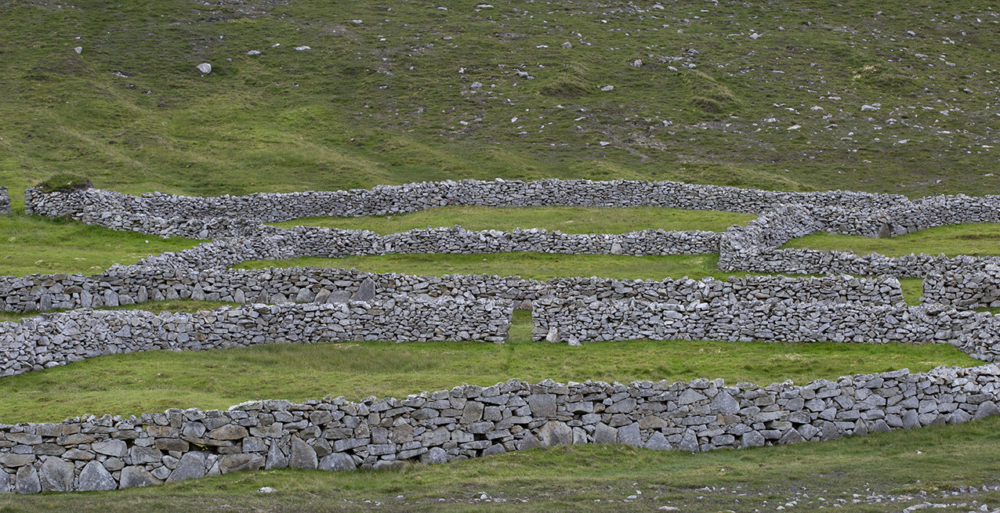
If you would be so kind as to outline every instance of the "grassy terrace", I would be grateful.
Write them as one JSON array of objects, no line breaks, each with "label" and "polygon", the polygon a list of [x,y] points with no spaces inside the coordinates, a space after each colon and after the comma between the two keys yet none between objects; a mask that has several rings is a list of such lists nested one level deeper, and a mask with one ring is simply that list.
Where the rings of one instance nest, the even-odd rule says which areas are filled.
[{"label": "grassy terrace", "polygon": [[1000,256],[1000,223],[980,223],[935,227],[891,238],[884,239],[822,233],[813,234],[790,241],[783,247],[823,250],[853,251],[861,256],[874,252],[889,256],[899,256],[923,253],[933,255],[944,254],[948,256],[968,255],[985,256]]},{"label": "grassy terrace", "polygon": [[131,232],[122,232],[62,219],[52,220],[41,217],[15,215],[0,217],[0,275],[24,275],[36,273],[80,273],[91,274],[100,273],[115,263],[131,264],[144,257],[170,251],[177,251],[198,245],[199,241],[176,238],[164,239],[159,237]]},{"label": "grassy terrace", "polygon": [[[732,384],[742,381],[764,384],[791,379],[800,384],[818,378],[834,379],[842,375],[887,371],[907,367],[916,373],[940,365],[972,366],[981,363],[947,345],[799,343],[739,343],[692,341],[641,341],[585,344],[581,349],[530,342],[531,321],[528,312],[516,312],[509,343],[502,345],[471,343],[340,343],[309,345],[278,345],[200,352],[152,352],[102,357],[51,369],[0,379],[0,424],[21,421],[55,421],[85,413],[133,414],[175,407],[224,408],[250,399],[277,398],[298,401],[332,395],[357,400],[370,395],[404,397],[408,394],[450,388],[460,383],[487,385],[513,378],[534,382],[547,378],[564,381],[689,380],[698,377],[722,377]],[[159,308],[173,310],[213,307],[217,305],[175,301]]]},{"label": "grassy terrace", "polygon": [[495,253],[487,254],[398,254],[334,258],[307,257],[285,260],[268,260],[245,262],[234,267],[247,269],[273,267],[333,267],[354,268],[370,272],[393,272],[418,275],[469,274],[488,274],[536,279],[577,276],[596,276],[620,279],[658,279],[687,276],[694,278],[711,277],[722,278],[739,273],[727,273],[717,269],[718,255],[621,256],[617,255],[568,255],[541,253]]},{"label": "grassy terrace", "polygon": [[398,215],[359,217],[322,217],[298,219],[274,224],[281,227],[305,225],[357,230],[364,229],[383,234],[395,233],[420,228],[460,225],[469,230],[495,230],[510,231],[516,228],[541,228],[552,231],[557,230],[567,233],[623,233],[648,229],[679,230],[697,230],[723,232],[731,225],[744,225],[757,215],[726,212],[649,207],[629,208],[537,207],[515,208],[501,208],[457,206],[436,208],[418,212]]}]

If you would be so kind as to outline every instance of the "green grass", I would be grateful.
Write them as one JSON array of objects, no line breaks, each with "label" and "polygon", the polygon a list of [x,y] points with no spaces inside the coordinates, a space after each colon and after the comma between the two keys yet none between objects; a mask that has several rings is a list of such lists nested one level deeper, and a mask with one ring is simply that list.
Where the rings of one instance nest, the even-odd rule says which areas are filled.
[{"label": "green grass", "polygon": [[[678,507],[680,511],[768,511],[797,498],[796,510],[811,511],[843,501],[834,511],[897,512],[910,505],[924,503],[965,503],[965,507],[933,511],[968,511],[976,508],[974,500],[992,505],[1000,501],[998,492],[960,493],[941,499],[940,492],[959,486],[996,485],[996,462],[1000,455],[1000,417],[961,424],[846,438],[825,442],[692,454],[679,451],[652,451],[619,446],[567,446],[531,450],[435,466],[409,465],[399,470],[339,472],[285,470],[244,472],[152,487],[109,492],[0,495],[0,510],[7,512],[66,511],[109,513],[144,511],[250,511],[259,512],[376,510],[398,512],[427,511],[473,512],[484,511],[553,512],[604,511],[649,512],[663,506]],[[906,495],[910,498],[865,504],[864,497],[889,494]],[[258,492],[264,486],[276,489],[271,495]],[[484,492],[492,501],[478,500]],[[934,495],[920,496],[922,490]]]},{"label": "green grass", "polygon": [[33,216],[13,215],[0,217],[0,275],[25,275],[35,273],[77,273],[94,274],[99,273],[116,263],[128,265],[148,256],[170,251],[177,251],[195,246],[199,241],[177,238],[164,238],[132,232],[117,231],[63,219],[51,219]]},{"label": "green grass", "polygon": [[[0,26],[3,135],[0,141],[0,181],[18,191],[55,173],[70,172],[91,178],[97,186],[131,192],[156,190],[201,194],[330,189],[435,179],[480,178],[648,178],[798,190],[844,188],[918,195],[998,190],[995,147],[996,48],[1000,43],[993,6],[976,0],[921,5],[895,0],[859,9],[839,9],[818,1],[673,5],[668,9],[609,8],[594,0],[583,0],[568,6],[517,1],[477,10],[467,2],[444,0],[432,7],[420,2],[326,1],[192,3],[185,0],[115,4],[85,0],[65,9],[49,0],[5,4]],[[214,72],[203,77],[194,66],[210,61]],[[879,104],[879,111],[861,112],[862,104]]]},{"label": "green grass", "polygon": [[818,233],[791,240],[783,248],[804,248],[818,250],[831,249],[829,250],[852,251],[862,256],[873,252],[889,256],[899,256],[923,253],[933,255],[944,254],[951,257],[960,255],[981,256],[1000,256],[1000,223],[981,223],[944,226],[931,228],[891,238],[867,238],[867,237]]},{"label": "green grass", "polygon": [[594,276],[621,279],[655,279],[688,277],[698,279],[705,277],[724,279],[729,276],[743,276],[747,273],[727,273],[717,269],[718,254],[692,255],[647,256],[642,257],[611,255],[571,255],[536,253],[498,253],[493,254],[394,254],[375,256],[332,258],[306,257],[287,260],[270,260],[246,262],[234,267],[244,269],[275,267],[330,267],[353,268],[369,272],[394,272],[415,275],[473,274],[488,274],[541,280],[559,277]]},{"label": "green grass", "polygon": [[723,232],[733,225],[744,225],[757,215],[725,212],[651,207],[635,208],[530,207],[526,208],[501,208],[457,206],[436,208],[408,214],[360,217],[320,217],[299,219],[275,224],[280,227],[306,225],[357,230],[364,229],[383,234],[395,233],[421,228],[460,225],[469,231],[496,230],[511,231],[517,228],[539,228],[566,233],[623,233],[648,229],[679,230],[697,230]]},{"label": "green grass", "polygon": [[733,384],[743,381],[765,384],[790,379],[800,384],[818,378],[834,379],[842,375],[886,371],[906,367],[917,373],[939,365],[973,366],[980,363],[948,345],[797,343],[743,343],[671,341],[645,341],[587,344],[579,348],[530,342],[531,321],[528,312],[517,312],[509,343],[502,345],[461,342],[447,343],[338,343],[311,345],[278,345],[200,352],[154,352],[107,356],[0,380],[0,423],[27,421],[55,421],[86,413],[134,414],[174,407],[224,408],[248,400],[269,398],[299,401],[331,395],[357,400],[370,395],[404,397],[410,393],[447,389],[461,383],[488,385],[516,377],[533,383],[548,378],[564,381],[689,380],[698,377],[721,377]]}]

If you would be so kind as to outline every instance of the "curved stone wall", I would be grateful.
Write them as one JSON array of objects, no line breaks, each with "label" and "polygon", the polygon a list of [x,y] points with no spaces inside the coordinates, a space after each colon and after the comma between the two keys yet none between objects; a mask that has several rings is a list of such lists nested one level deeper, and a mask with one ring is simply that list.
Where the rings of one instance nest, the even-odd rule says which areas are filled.
[{"label": "curved stone wall", "polygon": [[[614,207],[648,206],[758,213],[789,203],[801,203],[819,206],[841,206],[866,209],[882,209],[907,203],[905,196],[841,191],[794,193],[675,182],[562,180],[553,179],[528,182],[498,180],[492,181],[471,180],[415,183],[395,186],[385,185],[367,189],[279,194],[265,193],[242,196],[192,197],[154,193],[135,196],[95,189],[65,193],[44,194],[38,189],[26,190],[26,210],[30,214],[58,217],[67,216],[117,229],[131,229],[137,221],[127,215],[140,214],[167,221],[175,218],[179,222],[201,218],[240,218],[262,223],[318,216],[359,216],[407,213],[443,206],[479,206],[502,207],[549,206]],[[109,217],[107,213],[122,214],[122,218]]]},{"label": "curved stone wall", "polygon": [[[16,310],[124,304],[177,297],[234,301],[292,301],[338,304],[258,305],[189,314],[83,310],[0,324],[3,374],[15,374],[101,354],[152,349],[201,349],[271,342],[315,342],[327,340],[505,340],[515,300],[532,299],[535,339],[574,341],[643,338],[948,343],[983,361],[997,361],[999,324],[993,315],[936,307],[906,307],[896,279],[750,277],[724,281],[669,280],[652,282],[588,279],[536,281],[482,276],[410,277],[337,270],[227,270],[241,261],[358,254],[538,251],[561,253],[658,254],[719,252],[721,269],[773,272],[926,275],[925,294],[965,305],[990,303],[996,258],[888,257],[837,252],[779,249],[789,239],[818,231],[886,237],[946,223],[997,222],[1000,196],[928,198],[911,202],[904,197],[843,192],[786,193],[662,182],[599,182],[548,180],[536,182],[438,182],[347,191],[196,198],[151,194],[138,197],[96,190],[49,194],[26,190],[27,213],[68,217],[112,228],[202,238],[222,238],[185,251],[161,255],[93,277],[62,275],[0,278],[1,307]],[[392,466],[408,460],[435,463],[561,443],[623,443],[655,449],[707,450],[787,443],[969,420],[999,413],[1000,367],[988,365],[964,369],[944,368],[912,375],[905,370],[809,383],[726,387],[720,380],[683,383],[503,383],[490,387],[466,386],[406,398],[350,402],[340,399],[294,404],[279,400],[248,403],[225,411],[175,410],[133,418],[85,417],[59,423],[0,426],[0,491],[96,490],[140,486],[248,469],[294,467],[332,470]],[[358,216],[409,212],[447,205],[524,206],[656,206],[763,213],[757,220],[724,233],[648,231],[617,235],[572,235],[536,230],[470,232],[457,228],[388,234],[300,227],[282,230],[261,223],[311,216]],[[342,303],[351,296],[372,301]]]},{"label": "curved stone wall", "polygon": [[[1000,264],[1000,257],[992,257],[911,255],[898,257],[889,257],[875,253],[863,256],[850,252],[827,250],[777,249],[792,239],[821,231],[853,235],[874,236],[871,231],[884,226],[900,232],[950,224],[987,221],[990,216],[988,204],[997,203],[993,208],[1000,212],[999,195],[981,198],[946,197],[929,199],[923,206],[925,213],[910,224],[902,224],[903,210],[899,209],[891,216],[879,218],[884,212],[849,212],[839,208],[814,208],[801,205],[786,206],[764,214],[742,227],[731,227],[723,236],[720,245],[719,269],[730,271],[749,271],[770,273],[888,275],[899,277],[924,277],[934,273],[956,272],[965,274],[978,272],[988,266]],[[952,207],[947,213],[935,215],[934,207]],[[870,216],[865,226],[859,225],[857,220]],[[954,206],[967,200],[971,202],[963,208]]]},{"label": "curved stone wall", "polygon": [[489,300],[473,301],[446,298],[426,299],[399,296],[375,302],[353,302],[345,304],[273,305],[258,304],[191,313],[153,313],[137,310],[92,311],[78,310],[25,319],[17,323],[0,322],[0,376],[7,376],[103,355],[154,350],[202,350],[276,343],[309,343],[370,340],[412,342],[453,340],[503,343],[507,338],[513,307],[510,302]]},{"label": "curved stone wall", "polygon": [[356,404],[340,398],[294,404],[283,400],[243,403],[226,411],[176,410],[130,417],[83,417],[52,424],[0,425],[0,491],[31,493],[43,491],[106,490],[158,484],[242,470],[289,468],[336,470],[391,467],[410,461],[437,463],[559,444],[616,443],[661,450],[704,451],[835,439],[843,436],[966,421],[1000,413],[996,403],[1000,394],[1000,367],[988,365],[974,368],[938,368],[926,373],[910,374],[907,370],[842,377],[834,382],[819,380],[800,386],[787,382],[761,387],[745,383],[726,387],[722,381],[700,379],[689,382],[636,382],[629,385],[594,382],[562,384],[546,381],[533,385],[514,380],[488,387],[467,385],[398,399],[369,399]]},{"label": "curved stone wall", "polygon": [[1000,360],[1000,319],[990,314],[956,310],[939,306],[872,305],[852,303],[781,303],[757,302],[675,304],[628,300],[566,299],[544,298],[533,303],[533,340],[566,341],[600,341],[645,339],[666,340],[715,340],[739,342],[764,341],[877,343],[948,343],[978,359],[991,362]]}]

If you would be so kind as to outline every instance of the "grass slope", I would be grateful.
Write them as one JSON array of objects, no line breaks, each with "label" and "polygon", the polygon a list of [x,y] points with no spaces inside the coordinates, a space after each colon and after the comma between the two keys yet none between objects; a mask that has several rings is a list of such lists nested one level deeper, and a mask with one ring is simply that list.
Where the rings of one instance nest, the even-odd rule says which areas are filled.
[{"label": "grass slope", "polygon": [[935,227],[891,238],[871,238],[823,233],[816,233],[792,240],[785,244],[784,248],[803,248],[821,250],[853,251],[858,254],[865,255],[873,252],[889,256],[899,256],[923,253],[933,255],[944,254],[952,257],[960,255],[985,256],[1000,256],[1000,224],[989,223]]},{"label": "grass slope", "polygon": [[[488,8],[454,0],[431,3],[399,1],[194,2],[183,0],[118,4],[86,0],[67,5],[51,0],[4,3],[0,24],[0,81],[5,97],[0,106],[0,181],[18,190],[55,172],[72,171],[91,177],[96,185],[131,192],[155,190],[203,194],[342,188],[433,179],[578,177],[667,179],[797,190],[840,188],[924,194],[997,190],[1000,176],[983,176],[995,172],[997,65],[992,49],[1000,45],[997,7],[975,0],[924,4],[895,0],[843,10],[815,0],[744,3],[679,3],[661,9],[646,4],[614,6],[592,0],[565,3],[503,2]],[[203,61],[214,66],[205,76],[194,68]]]},{"label": "grass slope", "polygon": [[115,263],[128,265],[148,256],[170,251],[177,251],[196,246],[200,241],[177,238],[164,238],[131,232],[122,232],[62,219],[50,219],[32,216],[13,215],[0,217],[0,275],[25,275],[35,273],[74,273],[95,274],[103,271]]},{"label": "grass slope", "polygon": [[546,279],[558,277],[595,276],[622,279],[657,279],[687,276],[694,278],[710,277],[723,278],[741,273],[727,273],[717,269],[718,255],[623,256],[619,255],[569,255],[525,252],[520,253],[468,254],[396,254],[334,258],[307,257],[285,260],[270,260],[246,262],[233,267],[244,269],[275,267],[331,267],[354,268],[369,272],[394,272],[417,275],[470,274],[490,274],[502,276],[520,276],[527,279]]},{"label": "grass slope", "polygon": [[305,225],[357,230],[364,229],[386,234],[430,227],[452,226],[458,224],[469,230],[498,230],[509,231],[519,228],[541,228],[551,231],[558,230],[564,233],[624,233],[648,229],[677,230],[695,230],[723,232],[733,225],[744,225],[757,215],[725,212],[652,207],[630,208],[538,207],[515,208],[463,207],[436,208],[418,212],[400,215],[353,217],[319,217],[298,219],[274,224],[280,227]]}]

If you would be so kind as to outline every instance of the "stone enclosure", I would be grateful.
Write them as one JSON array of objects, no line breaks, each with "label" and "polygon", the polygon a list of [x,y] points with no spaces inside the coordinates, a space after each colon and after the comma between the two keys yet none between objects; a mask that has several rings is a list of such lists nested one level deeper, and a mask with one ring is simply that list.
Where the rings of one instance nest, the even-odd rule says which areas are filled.
[{"label": "stone enclosure", "polygon": [[[939,368],[915,375],[903,370],[794,385],[786,382],[765,386],[700,379],[684,383],[524,383],[516,379],[487,387],[468,385],[401,398],[369,399],[358,403],[329,398],[297,404],[280,401],[247,402],[224,411],[172,410],[126,418],[88,416],[57,423],[0,425],[0,491],[32,492],[117,489],[261,468],[317,468],[329,470],[393,467],[408,461],[438,463],[557,444],[618,443],[650,448],[698,451],[835,439],[841,436],[966,421],[999,413],[998,322],[991,314],[969,311],[979,306],[1000,306],[1000,259],[989,257],[886,256],[780,248],[792,238],[820,231],[878,237],[894,236],[938,225],[1000,221],[1000,196],[944,196],[911,201],[901,196],[846,192],[786,193],[666,182],[514,181],[429,182],[361,190],[200,198],[153,194],[133,196],[95,189],[47,194],[32,188],[25,193],[26,212],[158,235],[212,239],[191,249],[154,256],[92,276],[62,274],[0,277],[0,310],[23,312],[71,309],[0,325],[0,374],[8,376],[107,354],[149,350],[197,350],[267,343],[309,343],[344,340],[505,342],[514,308],[532,310],[534,340],[570,343],[635,339],[693,339],[863,343],[946,343],[988,363],[973,368]],[[660,281],[565,278],[542,281],[483,275],[415,276],[313,268],[230,270],[243,261],[397,253],[485,253],[518,251],[631,255],[718,254],[722,270],[825,275],[820,277],[750,276],[725,280],[668,279]],[[359,216],[409,212],[448,205],[521,206],[655,206],[759,213],[758,219],[722,233],[650,230],[625,234],[571,235],[535,229],[473,232],[456,227],[421,230],[383,236],[371,232],[300,227],[281,230],[263,223],[313,216]],[[91,309],[178,298],[221,300],[245,305],[195,313],[155,314],[138,310],[97,311]],[[897,277],[925,277],[922,306],[906,306]],[[6,189],[0,187],[0,214],[10,209]]]}]

